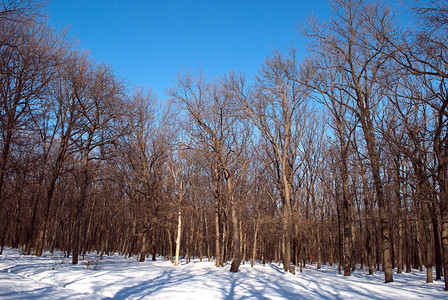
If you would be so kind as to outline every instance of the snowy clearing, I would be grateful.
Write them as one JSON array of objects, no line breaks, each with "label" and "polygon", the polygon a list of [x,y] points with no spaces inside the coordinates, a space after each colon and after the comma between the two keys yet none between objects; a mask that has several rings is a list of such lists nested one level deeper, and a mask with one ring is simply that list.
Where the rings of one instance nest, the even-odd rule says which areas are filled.
[{"label": "snowy clearing", "polygon": [[[217,269],[212,262],[195,260],[189,263],[182,262],[180,266],[176,267],[161,258],[157,261],[137,262],[135,258],[125,258],[119,255],[106,256],[101,261],[93,253],[85,257],[79,265],[70,265],[70,259],[64,258],[62,252],[51,254],[47,252],[41,257],[26,256],[16,249],[6,249],[0,257],[0,299],[7,299],[181,299],[345,299],[350,298],[363,299],[436,299],[447,298],[448,293],[443,291],[443,281],[438,281],[432,284],[425,283],[425,271],[419,272],[414,269],[412,273],[394,274],[394,283],[383,284],[383,274],[379,272],[367,277],[366,271],[357,270],[351,277],[338,276],[336,267],[324,266],[319,271],[312,265],[295,275],[285,274],[277,264],[256,265],[252,269],[249,263],[241,266],[239,274],[229,272],[230,265]],[[91,266],[85,265],[90,260]]]}]

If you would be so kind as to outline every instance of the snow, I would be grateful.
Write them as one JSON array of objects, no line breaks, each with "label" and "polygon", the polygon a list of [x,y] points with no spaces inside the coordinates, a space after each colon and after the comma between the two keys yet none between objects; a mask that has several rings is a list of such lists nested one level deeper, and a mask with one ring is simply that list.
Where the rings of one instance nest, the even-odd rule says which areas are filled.
[{"label": "snow", "polygon": [[[157,261],[136,262],[136,258],[125,258],[119,255],[105,256],[101,261],[94,253],[90,253],[77,265],[70,264],[70,259],[64,258],[62,252],[46,253],[41,257],[22,255],[18,249],[5,249],[0,258],[0,299],[168,299],[345,299],[350,298],[363,299],[447,299],[448,293],[443,291],[444,284],[441,280],[431,284],[425,282],[426,271],[413,270],[412,273],[394,274],[394,282],[385,284],[381,271],[369,276],[365,270],[356,270],[351,277],[338,276],[336,266],[325,265],[320,269],[316,269],[315,265],[311,265],[295,275],[285,274],[278,264],[255,264],[253,269],[249,264],[241,265],[239,273],[231,273],[229,264],[221,268],[215,268],[214,262],[200,261],[196,259],[189,263],[182,261],[178,267],[160,257]],[[85,265],[90,260],[91,266]]]}]

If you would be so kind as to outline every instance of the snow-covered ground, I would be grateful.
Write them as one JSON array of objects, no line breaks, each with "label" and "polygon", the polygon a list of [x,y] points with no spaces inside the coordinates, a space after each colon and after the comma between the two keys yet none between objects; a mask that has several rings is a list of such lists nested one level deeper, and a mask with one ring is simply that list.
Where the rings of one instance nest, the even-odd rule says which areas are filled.
[{"label": "snow-covered ground", "polygon": [[[338,276],[336,267],[325,266],[318,271],[314,266],[310,266],[295,275],[285,274],[277,264],[256,264],[252,269],[249,264],[242,265],[238,273],[229,272],[230,265],[217,269],[212,262],[195,260],[189,263],[182,262],[180,266],[176,267],[161,258],[157,261],[137,262],[135,258],[126,258],[118,255],[107,257],[100,261],[93,253],[85,257],[79,265],[70,265],[70,259],[64,259],[62,252],[52,254],[46,253],[41,257],[37,257],[22,255],[18,249],[6,249],[0,257],[0,299],[183,299],[345,299],[350,298],[365,299],[448,299],[448,292],[443,291],[443,282],[439,281],[432,284],[425,283],[425,272],[412,271],[412,273],[394,274],[394,283],[383,284],[383,274],[379,272],[368,277],[365,271],[358,270],[351,277]],[[88,261],[92,262],[90,266],[85,265]]]}]

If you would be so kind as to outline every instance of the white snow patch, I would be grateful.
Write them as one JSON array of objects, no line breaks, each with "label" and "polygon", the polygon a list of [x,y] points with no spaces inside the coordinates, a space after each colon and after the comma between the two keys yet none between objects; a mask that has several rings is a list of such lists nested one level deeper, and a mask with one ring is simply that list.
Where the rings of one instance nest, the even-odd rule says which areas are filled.
[{"label": "white snow patch", "polygon": [[169,261],[160,260],[156,261],[137,262],[135,258],[125,258],[119,255],[106,256],[98,264],[96,270],[89,268],[83,263],[100,259],[94,254],[89,254],[77,265],[70,264],[70,259],[64,258],[62,251],[52,254],[46,253],[41,257],[25,256],[16,249],[5,249],[0,258],[0,299],[167,299],[348,299],[447,299],[448,293],[443,291],[444,285],[443,280],[430,284],[425,283],[426,271],[420,272],[414,270],[410,273],[394,274],[394,282],[385,285],[383,273],[377,272],[373,275],[366,275],[366,271],[356,270],[351,277],[338,276],[336,266],[324,265],[319,271],[314,265],[310,265],[297,275],[285,274],[278,264],[256,264],[252,269],[249,264],[241,265],[239,273],[231,273],[229,264],[222,268],[216,268],[213,262],[194,260],[187,264],[184,260],[177,268]]}]

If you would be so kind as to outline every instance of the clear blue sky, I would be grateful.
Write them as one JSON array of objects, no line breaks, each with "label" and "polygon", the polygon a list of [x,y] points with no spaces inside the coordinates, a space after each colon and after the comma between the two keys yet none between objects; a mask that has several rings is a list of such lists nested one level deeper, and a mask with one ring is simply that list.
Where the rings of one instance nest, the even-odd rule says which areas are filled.
[{"label": "clear blue sky", "polygon": [[162,100],[167,98],[164,91],[173,84],[174,79],[181,68],[195,70],[200,67],[209,77],[219,76],[233,70],[244,72],[249,78],[254,75],[265,58],[276,49],[284,50],[292,43],[303,50],[300,37],[296,34],[295,27],[297,22],[304,21],[311,11],[320,18],[327,16],[329,4],[324,0],[315,1],[291,0],[209,0],[145,0],[50,0],[47,9],[53,25],[63,27],[70,26],[70,33],[74,35],[84,49],[89,49],[96,61],[109,63],[117,74],[132,84],[152,86]]}]

